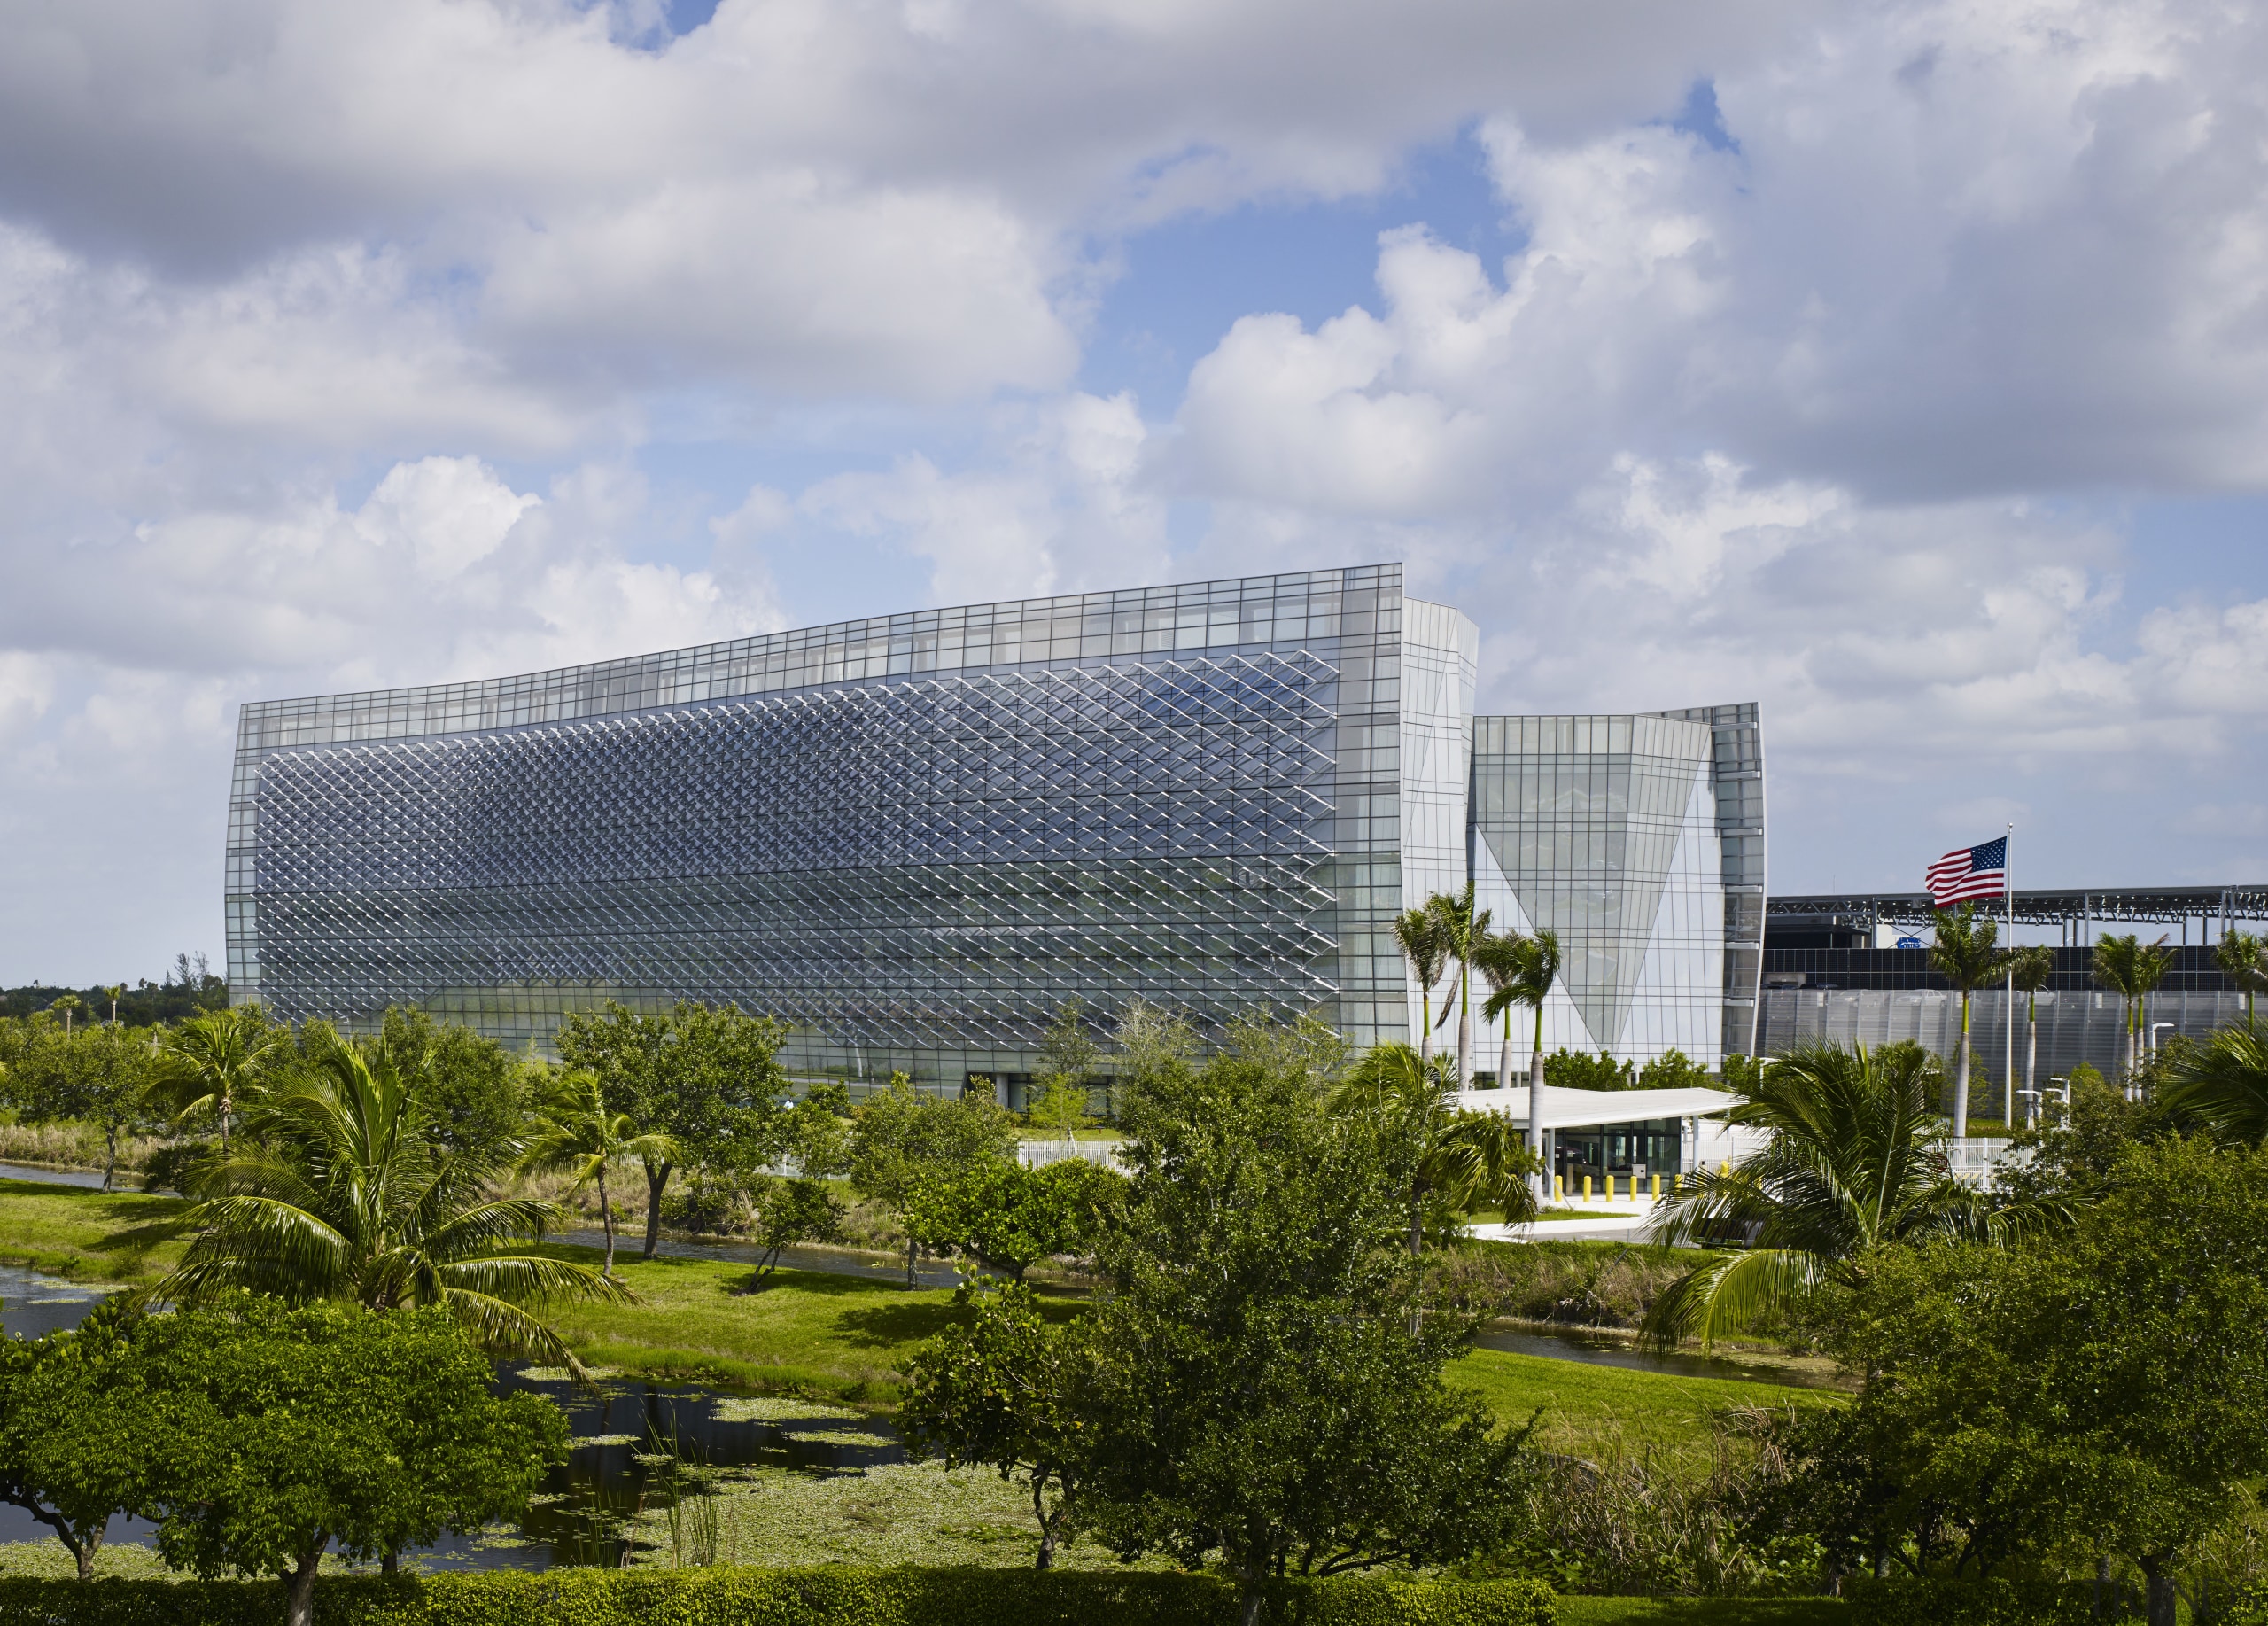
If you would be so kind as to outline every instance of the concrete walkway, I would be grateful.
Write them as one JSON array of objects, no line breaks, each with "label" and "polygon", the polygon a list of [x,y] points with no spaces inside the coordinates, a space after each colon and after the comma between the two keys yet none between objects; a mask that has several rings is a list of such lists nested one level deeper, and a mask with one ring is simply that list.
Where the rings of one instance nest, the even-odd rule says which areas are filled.
[{"label": "concrete walkway", "polygon": [[1521,1225],[1479,1225],[1469,1227],[1469,1233],[1477,1240],[1518,1242],[1553,1240],[1593,1240],[1640,1241],[1640,1233],[1651,1218],[1650,1213],[1603,1207],[1597,1217],[1540,1220]]}]

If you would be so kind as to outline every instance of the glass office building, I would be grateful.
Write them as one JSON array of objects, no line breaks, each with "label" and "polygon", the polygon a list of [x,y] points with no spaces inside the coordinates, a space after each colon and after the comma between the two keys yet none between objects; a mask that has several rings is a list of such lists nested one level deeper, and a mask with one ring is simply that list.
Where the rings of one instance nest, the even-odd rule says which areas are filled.
[{"label": "glass office building", "polygon": [[[918,612],[491,681],[249,704],[242,712],[229,821],[227,901],[231,993],[286,1016],[369,1026],[389,1004],[416,1004],[506,1040],[547,1045],[563,1014],[602,1002],[733,1001],[790,1024],[790,1067],[951,1083],[974,1073],[1019,1079],[1062,1001],[1076,995],[1103,1023],[1135,995],[1185,1010],[1208,1031],[1258,1006],[1317,1012],[1359,1045],[1410,1034],[1418,1007],[1391,929],[1403,901],[1459,887],[1473,871],[1475,789],[1502,743],[1472,716],[1479,632],[1458,612],[1402,595],[1398,566],[1386,565]],[[1700,976],[1708,999],[1729,998],[1717,955],[1662,956],[1643,993],[1585,1010],[1670,1009],[1665,976]],[[1711,728],[1655,720],[1682,751]],[[1722,931],[1724,905],[1677,930]],[[1712,855],[1673,843],[1677,862],[1706,866]],[[1686,1030],[1651,1015],[1633,1037]]]},{"label": "glass office building", "polygon": [[[1473,722],[1472,817],[1477,902],[1491,909],[1497,927],[1555,932],[1562,950],[1561,978],[1544,1010],[1544,1050],[1603,1051],[1643,1062],[1674,1049],[1712,1066],[1722,1054],[1754,1053],[1765,883],[1761,742],[1755,705],[1739,704],[1651,714],[1478,717]],[[1533,1039],[1514,1027],[1514,1054],[1525,1061]]]}]

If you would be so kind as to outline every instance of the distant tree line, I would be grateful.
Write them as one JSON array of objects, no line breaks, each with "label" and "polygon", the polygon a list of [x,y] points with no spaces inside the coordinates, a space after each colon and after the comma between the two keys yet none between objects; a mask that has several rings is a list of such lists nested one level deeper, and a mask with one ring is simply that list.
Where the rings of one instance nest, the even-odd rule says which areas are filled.
[{"label": "distant tree line", "polygon": [[69,1000],[66,1009],[109,1020],[114,1005],[117,1021],[131,1028],[182,1021],[199,1011],[224,1008],[229,1002],[226,979],[212,971],[205,955],[183,953],[159,983],[144,978],[129,984],[70,988],[37,984],[0,991],[0,1016],[23,1018]]}]

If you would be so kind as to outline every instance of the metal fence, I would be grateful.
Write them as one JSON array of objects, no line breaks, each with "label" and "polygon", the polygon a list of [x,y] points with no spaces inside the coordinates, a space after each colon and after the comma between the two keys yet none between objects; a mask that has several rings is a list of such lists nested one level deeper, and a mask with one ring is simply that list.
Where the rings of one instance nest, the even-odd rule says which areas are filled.
[{"label": "metal fence", "polygon": [[[1958,1048],[1961,997],[1945,991],[1768,989],[1765,990],[1760,1050],[1772,1056],[1815,1042],[1882,1044],[1909,1039],[1949,1060]],[[2083,1060],[2111,1079],[2123,1071],[2125,1040],[2123,1001],[2106,991],[2042,992],[2037,996],[2038,1074],[2041,1080],[2067,1074]],[[2179,991],[2150,995],[2143,1011],[2146,1038],[2153,1028],[2161,1042],[2171,1032],[2198,1038],[2244,1018],[2244,996],[2236,992]],[[2009,1012],[2008,993],[1995,989],[1973,995],[1971,1018],[1974,1062],[1971,1110],[1996,1109],[2001,1101]],[[2015,997],[2015,1070],[2020,1082],[2026,1057],[2025,999],[2021,992]]]}]

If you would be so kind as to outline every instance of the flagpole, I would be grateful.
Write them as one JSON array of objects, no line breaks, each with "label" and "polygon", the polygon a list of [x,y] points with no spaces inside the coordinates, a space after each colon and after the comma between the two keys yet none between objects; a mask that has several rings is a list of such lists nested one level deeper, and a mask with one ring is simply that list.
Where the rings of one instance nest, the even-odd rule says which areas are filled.
[{"label": "flagpole", "polygon": [[[2013,1064],[2013,961],[2008,963],[2004,1000],[2005,1056],[2004,1062],[2004,1126],[2013,1134],[2016,1116]],[[2014,951],[2012,847],[2013,822],[2009,821],[2004,839],[2004,883],[2008,935],[2007,950]]]}]

